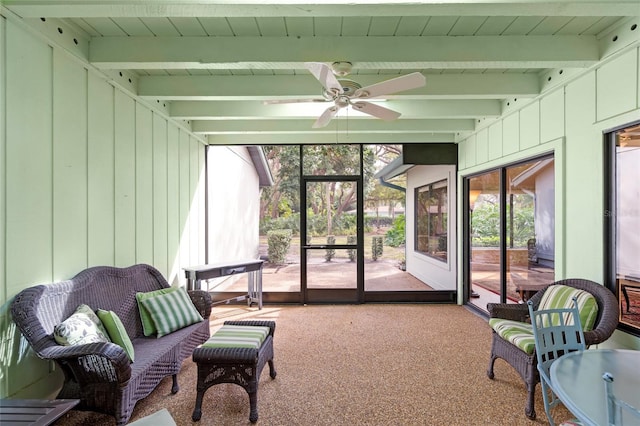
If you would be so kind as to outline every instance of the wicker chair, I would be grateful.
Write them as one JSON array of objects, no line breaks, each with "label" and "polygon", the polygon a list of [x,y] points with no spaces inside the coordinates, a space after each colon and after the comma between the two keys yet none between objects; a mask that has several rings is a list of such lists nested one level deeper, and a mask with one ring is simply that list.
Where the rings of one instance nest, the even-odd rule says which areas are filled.
[{"label": "wicker chair", "polygon": [[[511,365],[520,375],[525,383],[528,394],[524,412],[529,419],[536,419],[535,404],[535,389],[540,380],[537,365],[537,357],[535,352],[528,354],[508,341],[503,339],[494,331],[492,338],[491,354],[487,374],[490,379],[494,379],[494,363],[497,358],[501,358]],[[589,280],[579,279],[564,279],[551,284],[564,285],[587,291],[595,297],[598,305],[598,314],[593,329],[584,333],[586,346],[601,343],[608,339],[616,329],[619,319],[619,309],[617,300],[611,291],[602,285]],[[499,318],[525,322],[530,318],[527,304],[506,304],[488,303],[487,308],[491,318]],[[548,285],[535,294],[530,300],[536,311]]]}]

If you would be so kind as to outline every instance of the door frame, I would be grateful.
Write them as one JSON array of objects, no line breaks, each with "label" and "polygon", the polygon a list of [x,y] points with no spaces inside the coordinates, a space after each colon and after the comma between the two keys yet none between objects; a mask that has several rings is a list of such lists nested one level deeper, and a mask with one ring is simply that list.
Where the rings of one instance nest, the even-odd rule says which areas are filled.
[{"label": "door frame", "polygon": [[[511,167],[552,158],[554,162],[554,170],[558,170],[556,163],[557,155],[555,151],[544,152],[534,156],[524,158],[463,176],[462,183],[463,191],[462,195],[463,207],[462,239],[464,248],[462,253],[463,291],[463,303],[485,314],[486,310],[471,302],[472,271],[471,266],[471,257],[472,251],[470,231],[470,205],[469,200],[471,179],[477,177],[494,172],[498,172],[500,210],[499,229],[500,246],[499,251],[499,261],[500,293],[496,299],[491,301],[497,303],[507,303],[508,265],[506,260],[508,253],[507,243],[508,239],[507,228],[508,217],[506,212],[508,203],[507,194],[507,172]],[[557,178],[554,182],[554,190],[557,190]],[[557,205],[554,219],[557,215]]]},{"label": "door frame", "polygon": [[[363,170],[363,145],[359,144],[359,167],[360,173],[356,175],[303,175],[304,161],[303,145],[300,145],[300,203],[301,207],[300,224],[300,258],[301,300],[302,304],[325,303],[364,303],[364,203]],[[356,245],[344,244],[306,244],[307,238],[307,182],[355,182],[357,186],[356,215],[356,231],[357,241]],[[328,248],[339,249],[356,249],[356,289],[309,289],[307,285],[307,251],[312,250],[323,250]]]}]

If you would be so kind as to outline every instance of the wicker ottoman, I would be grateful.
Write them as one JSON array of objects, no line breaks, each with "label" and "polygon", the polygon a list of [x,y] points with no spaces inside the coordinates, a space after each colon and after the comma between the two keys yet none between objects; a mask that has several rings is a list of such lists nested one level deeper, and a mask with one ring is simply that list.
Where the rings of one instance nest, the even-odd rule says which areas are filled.
[{"label": "wicker ottoman", "polygon": [[249,395],[250,409],[249,419],[252,423],[258,421],[257,399],[258,383],[263,367],[269,362],[270,375],[273,380],[276,376],[273,360],[274,355],[273,346],[273,341],[275,329],[275,321],[249,321],[226,321],[221,329],[216,332],[207,342],[194,349],[192,358],[198,367],[196,404],[192,416],[193,421],[200,420],[202,413],[201,408],[204,395],[207,389],[214,385],[222,383],[234,383],[244,388]]}]

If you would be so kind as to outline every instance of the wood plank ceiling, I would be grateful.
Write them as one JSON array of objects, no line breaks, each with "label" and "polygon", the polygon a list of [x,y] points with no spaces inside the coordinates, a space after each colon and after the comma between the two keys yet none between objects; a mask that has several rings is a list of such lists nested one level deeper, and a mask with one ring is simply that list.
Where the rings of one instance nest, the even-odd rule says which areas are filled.
[{"label": "wood plank ceiling", "polygon": [[[213,144],[235,144],[353,142],[452,142],[482,122],[499,116],[507,103],[539,96],[551,72],[567,72],[593,66],[604,55],[601,40],[610,28],[640,14],[640,0],[501,0],[402,1],[355,1],[335,0],[314,4],[293,0],[261,1],[187,0],[3,0],[5,9],[33,23],[47,19],[63,23],[86,42],[86,59],[96,68],[134,78],[135,94],[152,102],[161,102],[172,117],[184,121]],[[348,77],[364,86],[417,71],[426,75],[427,86],[385,97],[384,106],[402,113],[397,121],[383,121],[346,109],[325,128],[311,129],[316,118],[333,103],[325,102],[265,105],[263,100],[321,98],[322,87],[303,65],[307,62],[351,61],[353,69]]]}]

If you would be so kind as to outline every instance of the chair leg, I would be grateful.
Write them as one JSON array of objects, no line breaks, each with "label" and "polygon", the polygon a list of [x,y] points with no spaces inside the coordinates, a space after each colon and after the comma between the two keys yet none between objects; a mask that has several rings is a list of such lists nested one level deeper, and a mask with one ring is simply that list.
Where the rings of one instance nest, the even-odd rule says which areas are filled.
[{"label": "chair leg", "polygon": [[541,387],[545,412],[550,425],[551,426],[555,426],[555,424],[552,416],[550,410],[553,403],[552,402],[553,396],[549,393],[550,389],[546,386],[544,382],[541,382]]},{"label": "chair leg", "polygon": [[534,420],[536,419],[535,404],[535,393],[536,383],[534,382],[527,385],[527,401],[525,409],[525,414],[529,419]]},{"label": "chair leg", "polygon": [[196,402],[195,407],[192,416],[192,420],[194,421],[198,421],[201,419],[202,413],[201,408],[205,391],[203,390],[199,390],[197,391]]},{"label": "chair leg", "polygon": [[250,414],[249,419],[251,423],[256,423],[258,419],[257,398],[257,385],[255,390],[251,392],[248,392],[249,396],[250,406]]},{"label": "chair leg", "polygon": [[275,380],[277,373],[275,369],[273,359],[272,359],[268,361],[270,373],[270,377]]},{"label": "chair leg", "polygon": [[487,372],[487,376],[492,380],[494,379],[494,365],[497,358],[495,355],[491,354],[488,368]]},{"label": "chair leg", "polygon": [[172,377],[172,385],[171,392],[172,394],[176,394],[179,390],[179,387],[177,378],[177,374],[174,374]]}]

